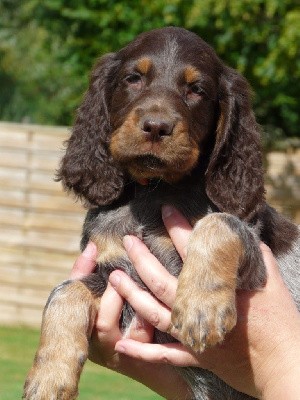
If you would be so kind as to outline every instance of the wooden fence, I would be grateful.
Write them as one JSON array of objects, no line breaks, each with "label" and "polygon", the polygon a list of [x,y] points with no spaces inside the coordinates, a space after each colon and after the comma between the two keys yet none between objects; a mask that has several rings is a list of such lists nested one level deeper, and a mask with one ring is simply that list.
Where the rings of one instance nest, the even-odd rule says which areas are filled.
[{"label": "wooden fence", "polygon": [[78,253],[81,228],[84,214],[83,209],[62,191],[61,184],[54,181],[55,172],[62,154],[63,142],[68,136],[68,128],[61,128],[15,124],[0,123],[0,222],[1,226],[0,235],[0,324],[17,324],[39,325],[41,318],[41,311],[52,287],[67,278],[73,262]]},{"label": "wooden fence", "polygon": [[[67,278],[72,265],[79,251],[79,242],[84,213],[83,209],[62,191],[60,183],[54,181],[55,172],[62,154],[63,142],[68,136],[68,128],[62,128],[6,123],[0,123],[0,222],[1,226],[0,235],[0,324],[19,324],[35,326],[40,325],[42,310],[51,289],[57,284]],[[269,165],[269,176],[273,185],[268,185],[272,200],[276,203],[276,195],[282,182],[285,186],[290,181],[291,190],[294,190],[299,201],[300,195],[299,177],[300,173],[300,150],[289,155],[283,154],[272,154],[268,155]],[[294,175],[287,170],[287,179],[282,173],[290,162],[294,167]],[[299,208],[292,216],[300,221]],[[294,196],[290,194],[289,200]]]}]

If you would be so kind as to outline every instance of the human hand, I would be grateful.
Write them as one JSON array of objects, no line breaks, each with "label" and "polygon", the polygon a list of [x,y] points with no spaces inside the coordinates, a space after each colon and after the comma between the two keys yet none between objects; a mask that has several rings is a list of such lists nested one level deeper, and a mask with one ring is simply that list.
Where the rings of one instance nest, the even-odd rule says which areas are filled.
[{"label": "human hand", "polygon": [[[163,345],[147,343],[139,343],[128,338],[124,338],[117,342],[115,348],[118,352],[144,361],[182,366],[194,366],[209,369],[234,388],[255,397],[267,399],[294,399],[300,396],[299,380],[300,338],[300,315],[281,277],[275,260],[269,248],[262,243],[261,248],[268,274],[267,284],[263,289],[256,291],[237,291],[237,302],[238,322],[232,332],[226,336],[225,342],[198,355],[179,343],[171,343]],[[170,324],[171,308],[175,298],[177,282],[139,240],[134,237],[127,237],[124,242],[127,252],[137,271],[154,296],[141,289],[125,274],[120,271],[113,272],[110,277],[110,282],[120,295],[125,298],[142,317],[160,330],[167,331]],[[165,213],[164,222],[181,257],[185,258],[187,242],[191,229],[187,221],[174,209],[171,215]]]},{"label": "human hand", "polygon": [[[124,302],[123,297],[108,283],[107,288],[101,298],[100,304],[90,343],[89,354],[89,360],[130,377],[140,382],[164,397],[169,399],[173,398],[173,394],[174,382],[176,382],[176,396],[182,399],[189,398],[187,385],[174,369],[168,365],[149,363],[145,361],[136,359],[116,351],[115,346],[117,342],[122,339],[123,335],[119,327],[119,322]],[[96,265],[97,249],[95,244],[90,242],[84,251],[79,256],[75,262],[70,275],[70,279],[80,279],[92,273]],[[153,334],[153,326],[137,315],[126,333],[126,337],[136,342],[151,343]]]}]

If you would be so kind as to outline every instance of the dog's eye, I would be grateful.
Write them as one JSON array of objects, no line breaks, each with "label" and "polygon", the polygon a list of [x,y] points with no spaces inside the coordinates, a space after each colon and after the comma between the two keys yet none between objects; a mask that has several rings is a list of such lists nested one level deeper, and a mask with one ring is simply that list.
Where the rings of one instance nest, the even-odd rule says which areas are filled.
[{"label": "dog's eye", "polygon": [[142,76],[138,73],[134,73],[127,75],[125,78],[125,82],[130,85],[133,85],[137,87],[141,87],[142,83]]},{"label": "dog's eye", "polygon": [[187,92],[187,94],[186,95],[188,100],[195,100],[202,99],[206,94],[205,92],[199,84],[192,84],[188,87]]}]

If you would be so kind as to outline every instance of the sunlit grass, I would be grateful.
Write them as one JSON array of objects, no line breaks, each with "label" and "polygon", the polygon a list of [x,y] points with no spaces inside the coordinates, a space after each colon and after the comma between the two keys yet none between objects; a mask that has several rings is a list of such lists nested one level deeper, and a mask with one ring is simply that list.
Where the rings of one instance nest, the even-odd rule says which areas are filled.
[{"label": "sunlit grass", "polygon": [[[12,400],[21,399],[24,380],[27,372],[32,362],[39,338],[39,331],[27,328],[18,328],[0,327],[0,400]],[[88,362],[85,367],[81,379],[79,400],[110,400],[114,399],[123,400],[157,400],[161,398],[142,385],[128,378],[110,371]]]}]

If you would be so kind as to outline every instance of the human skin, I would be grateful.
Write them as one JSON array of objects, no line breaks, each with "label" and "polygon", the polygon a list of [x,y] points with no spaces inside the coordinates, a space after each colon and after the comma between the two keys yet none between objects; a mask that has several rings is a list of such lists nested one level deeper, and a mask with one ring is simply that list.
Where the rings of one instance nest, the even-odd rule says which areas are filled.
[{"label": "human skin", "polygon": [[[170,327],[171,309],[176,295],[177,279],[170,275],[139,239],[128,235],[124,241],[125,248],[138,273],[152,294],[140,289],[123,271],[115,271],[110,275],[108,287],[102,298],[91,349],[92,360],[129,376],[143,383],[164,397],[170,399],[187,399],[191,398],[185,383],[179,378],[171,366],[194,366],[209,369],[230,385],[238,390],[258,398],[277,400],[283,399],[287,400],[300,398],[300,315],[281,277],[275,260],[269,248],[261,243],[261,248],[268,275],[267,284],[263,289],[256,291],[237,291],[238,320],[236,327],[226,337],[224,343],[197,355],[179,343],[173,343],[162,345],[151,343],[153,326],[165,332]],[[163,218],[167,229],[179,253],[184,261],[189,236],[192,228],[179,212],[169,207],[163,207]],[[124,339],[119,329],[119,319],[124,299],[130,303],[136,311],[138,316]],[[74,268],[75,277],[80,277],[93,269],[95,254],[86,264],[81,261]],[[178,383],[178,387],[174,387],[174,382]]]},{"label": "human skin", "polygon": [[[123,336],[119,326],[120,317],[124,302],[124,298],[109,284],[101,299],[98,315],[90,344],[89,358],[94,362],[138,381],[163,397],[169,399],[187,400],[191,398],[188,388],[185,382],[172,367],[171,365],[140,360],[120,353],[115,350],[115,345]],[[95,244],[90,242],[84,251],[75,262],[70,277],[72,279],[80,279],[94,271],[97,255],[97,249]],[[152,343],[154,327],[141,318],[135,318],[127,333],[127,337],[140,343]],[[176,394],[174,394],[174,382],[176,382]]]}]

